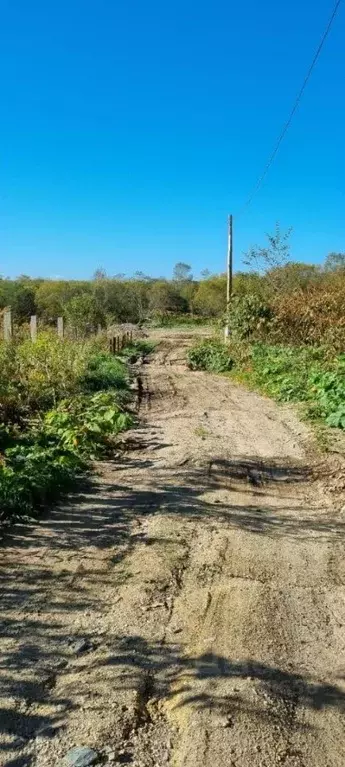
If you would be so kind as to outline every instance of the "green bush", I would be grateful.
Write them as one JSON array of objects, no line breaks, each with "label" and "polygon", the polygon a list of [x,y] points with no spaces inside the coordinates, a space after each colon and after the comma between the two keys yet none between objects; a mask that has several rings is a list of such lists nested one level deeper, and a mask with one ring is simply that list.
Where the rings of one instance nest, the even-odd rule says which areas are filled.
[{"label": "green bush", "polygon": [[321,363],[319,350],[306,347],[267,346],[263,344],[257,344],[252,347],[251,359],[252,369],[252,376],[256,384],[263,387],[268,394],[282,401],[303,401],[308,398],[309,384],[309,378],[313,371],[316,371]]},{"label": "green bush", "polygon": [[61,399],[74,396],[80,392],[93,392],[112,388],[125,392],[129,387],[129,378],[125,362],[103,350],[107,339],[96,337],[87,341],[77,341],[66,338],[62,340],[53,332],[42,332],[34,344],[29,339],[21,342],[0,343],[0,414],[5,422],[19,420],[23,417],[27,418],[31,413],[44,411],[56,406]]},{"label": "green bush", "polygon": [[66,339],[62,340],[53,333],[45,332],[40,334],[35,344],[30,341],[5,343],[0,344],[0,406],[3,420],[15,420],[28,415],[32,412],[49,409],[57,404],[60,399],[76,394],[80,389],[80,381],[87,370],[90,359],[94,353],[94,346],[88,342],[80,343]]},{"label": "green bush", "polygon": [[24,382],[21,381],[18,374],[18,364],[16,352],[16,347],[14,343],[0,343],[0,418],[3,423],[15,420],[22,405],[22,399],[25,395],[25,389]]},{"label": "green bush", "polygon": [[268,332],[273,316],[272,310],[268,304],[257,294],[247,294],[240,296],[234,295],[231,301],[229,315],[229,323],[231,331],[231,335],[240,340],[247,340],[251,338],[260,338]]},{"label": "green bush", "polygon": [[310,415],[315,415],[325,419],[329,426],[345,429],[345,355],[341,355],[336,358],[333,370],[328,370],[314,373],[310,378],[311,389],[315,400],[315,406],[309,409]]},{"label": "green bush", "polygon": [[200,342],[189,350],[187,356],[188,365],[193,370],[205,370],[218,373],[228,371],[233,367],[233,360],[230,354],[229,347],[224,343],[218,340],[213,340],[207,339]]}]

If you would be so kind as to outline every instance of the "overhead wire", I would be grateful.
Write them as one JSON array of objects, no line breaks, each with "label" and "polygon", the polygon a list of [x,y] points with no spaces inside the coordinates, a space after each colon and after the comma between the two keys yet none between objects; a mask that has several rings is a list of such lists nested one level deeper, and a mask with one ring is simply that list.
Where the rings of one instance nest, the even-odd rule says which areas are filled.
[{"label": "overhead wire", "polygon": [[251,203],[253,199],[261,187],[274,160],[296,113],[305,90],[331,29],[339,9],[342,0],[336,0],[332,13],[324,31],[321,40],[310,65],[301,87],[298,93],[290,113],[279,135],[273,150],[262,173],[249,196],[240,211],[242,213]]}]

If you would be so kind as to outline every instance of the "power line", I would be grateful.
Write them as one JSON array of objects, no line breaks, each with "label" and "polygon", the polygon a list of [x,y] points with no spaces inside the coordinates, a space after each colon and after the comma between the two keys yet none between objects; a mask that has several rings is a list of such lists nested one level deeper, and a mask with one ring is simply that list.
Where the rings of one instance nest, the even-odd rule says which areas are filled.
[{"label": "power line", "polygon": [[249,197],[243,206],[242,210],[246,209],[251,203],[254,197],[260,188],[277,154],[281,144],[291,124],[309,80],[328,36],[342,0],[337,0],[334,7],[330,18],[324,32],[311,64],[308,70],[302,85],[300,89],[288,118],[284,125],[262,174],[259,178]]}]

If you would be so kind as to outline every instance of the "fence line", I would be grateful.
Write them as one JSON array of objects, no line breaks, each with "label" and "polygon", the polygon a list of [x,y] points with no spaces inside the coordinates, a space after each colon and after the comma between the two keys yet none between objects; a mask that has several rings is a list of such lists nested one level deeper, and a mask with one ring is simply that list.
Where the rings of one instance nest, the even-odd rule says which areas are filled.
[{"label": "fence line", "polygon": [[[5,341],[11,341],[13,334],[13,320],[11,307],[5,307],[0,313],[3,317],[3,337]],[[30,320],[29,327],[31,340],[34,342],[37,340],[38,324],[38,320],[37,315],[31,315]],[[64,337],[64,317],[57,317],[57,332],[59,337],[62,338]]]},{"label": "fence line", "polygon": [[115,354],[119,353],[125,346],[132,342],[133,336],[132,331],[123,334],[114,336],[109,339],[109,349],[110,353]]},{"label": "fence line", "polygon": [[[124,347],[133,341],[133,331],[125,331],[125,332],[109,337],[109,349],[110,353],[115,354],[119,353]],[[11,308],[7,307],[2,311],[3,319],[3,337],[5,341],[10,341],[13,336],[13,324]],[[30,335],[32,342],[36,342],[38,331],[38,324],[37,315],[31,315],[30,320]],[[58,336],[63,340],[65,333],[64,318],[61,316],[57,318],[56,324]],[[102,328],[98,325],[97,334],[98,335],[102,332]]]}]

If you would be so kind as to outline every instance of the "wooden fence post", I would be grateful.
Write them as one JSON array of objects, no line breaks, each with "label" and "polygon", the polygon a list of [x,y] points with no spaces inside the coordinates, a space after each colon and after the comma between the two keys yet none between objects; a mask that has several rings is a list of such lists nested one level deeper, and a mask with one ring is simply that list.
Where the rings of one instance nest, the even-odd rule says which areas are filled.
[{"label": "wooden fence post", "polygon": [[33,314],[30,318],[30,329],[31,341],[34,342],[37,340],[37,316]]},{"label": "wooden fence post", "polygon": [[12,322],[12,317],[11,308],[7,308],[4,310],[3,319],[3,330],[4,340],[9,342],[12,338],[13,329]]},{"label": "wooden fence post", "polygon": [[62,340],[64,337],[64,321],[63,317],[58,317],[57,320],[57,329],[58,335]]}]

